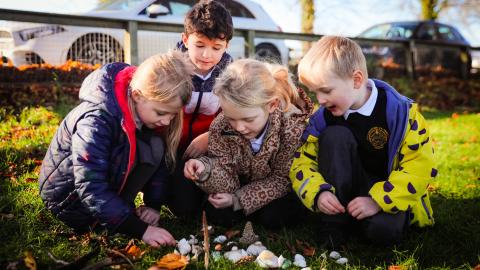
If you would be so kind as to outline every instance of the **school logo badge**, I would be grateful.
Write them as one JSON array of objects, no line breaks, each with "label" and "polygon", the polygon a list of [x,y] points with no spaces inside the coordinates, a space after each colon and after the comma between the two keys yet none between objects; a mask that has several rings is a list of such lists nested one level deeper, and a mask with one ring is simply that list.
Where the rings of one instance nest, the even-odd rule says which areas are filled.
[{"label": "school logo badge", "polygon": [[384,128],[378,127],[374,127],[369,130],[369,131],[367,135],[367,139],[374,148],[375,149],[382,149],[387,142],[389,134],[388,133]]}]

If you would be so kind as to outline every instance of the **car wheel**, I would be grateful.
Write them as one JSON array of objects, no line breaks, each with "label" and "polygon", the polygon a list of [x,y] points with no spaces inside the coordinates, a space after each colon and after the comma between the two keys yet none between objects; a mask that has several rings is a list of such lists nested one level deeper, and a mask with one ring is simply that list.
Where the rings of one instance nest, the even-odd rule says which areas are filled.
[{"label": "car wheel", "polygon": [[280,53],[276,47],[270,44],[260,44],[256,46],[255,50],[256,58],[262,60],[270,62],[279,63],[281,63],[281,57]]},{"label": "car wheel", "polygon": [[94,65],[99,64],[103,65],[108,63],[117,62],[124,62],[124,52],[119,42],[109,35],[98,33],[90,33],[79,38],[75,41],[69,50],[67,55],[67,59]]}]

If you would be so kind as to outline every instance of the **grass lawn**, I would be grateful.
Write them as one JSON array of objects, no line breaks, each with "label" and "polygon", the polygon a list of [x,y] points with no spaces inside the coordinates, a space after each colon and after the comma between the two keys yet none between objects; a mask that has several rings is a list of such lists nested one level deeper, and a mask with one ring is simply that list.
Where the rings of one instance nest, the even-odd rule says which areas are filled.
[{"label": "grass lawn", "polygon": [[[480,113],[424,112],[431,129],[439,172],[438,176],[431,186],[432,200],[436,222],[434,227],[422,230],[412,229],[407,239],[401,245],[388,248],[373,247],[354,238],[340,254],[349,259],[348,266],[339,266],[329,259],[324,259],[321,255],[324,251],[317,248],[315,254],[307,258],[307,265],[314,269],[366,269],[383,269],[395,265],[392,269],[470,269],[480,264],[480,153]],[[112,257],[128,245],[129,239],[117,235],[113,236],[91,235],[76,236],[66,227],[52,217],[44,208],[38,193],[38,177],[41,161],[53,135],[67,108],[40,108],[27,108],[17,115],[12,115],[4,109],[0,109],[0,270],[15,265],[19,269],[25,257],[26,252],[31,252],[37,264],[37,269],[54,269],[60,265],[54,259],[71,262],[99,246],[99,253],[94,255],[89,264]],[[315,248],[313,224],[307,222],[293,229],[270,232],[254,226],[262,242],[276,254],[292,259],[291,245],[300,252],[298,241],[304,242]],[[178,239],[197,233],[200,226],[200,220],[181,221],[163,211],[164,226]],[[173,252],[173,248],[151,249],[136,240],[135,245],[145,252],[141,258],[133,261],[135,269],[146,269],[165,253]],[[223,259],[210,263],[210,269],[255,269],[259,267],[252,263],[236,265]],[[203,269],[203,262],[189,264],[188,269]],[[218,227],[215,235],[227,229]],[[235,229],[241,229],[242,223]],[[78,270],[82,267],[71,267]]]}]

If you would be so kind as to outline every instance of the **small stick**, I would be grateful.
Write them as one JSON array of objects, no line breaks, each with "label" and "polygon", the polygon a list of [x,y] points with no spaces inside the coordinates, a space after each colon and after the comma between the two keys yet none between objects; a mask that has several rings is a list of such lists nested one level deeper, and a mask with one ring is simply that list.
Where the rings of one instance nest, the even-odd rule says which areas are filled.
[{"label": "small stick", "polygon": [[107,249],[107,251],[111,252],[121,257],[125,260],[132,266],[134,266],[131,260],[123,254],[121,252],[111,249]]},{"label": "small stick", "polygon": [[55,263],[64,265],[68,265],[69,263],[63,260],[57,258],[49,251],[47,251],[48,256],[52,259]]},{"label": "small stick", "polygon": [[205,269],[208,269],[209,263],[209,258],[210,254],[209,247],[210,249],[209,240],[209,236],[208,225],[205,211],[203,211],[202,214],[202,220],[204,239],[204,263]]}]

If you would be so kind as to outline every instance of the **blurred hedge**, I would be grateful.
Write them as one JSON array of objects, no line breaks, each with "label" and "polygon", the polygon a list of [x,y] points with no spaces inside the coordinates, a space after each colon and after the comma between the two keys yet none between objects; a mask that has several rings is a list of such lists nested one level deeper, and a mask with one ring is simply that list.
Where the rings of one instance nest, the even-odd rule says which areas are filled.
[{"label": "blurred hedge", "polygon": [[[22,66],[18,68],[8,65],[0,65],[0,106],[15,110],[20,110],[24,107],[37,105],[52,106],[62,102],[68,102],[72,103],[78,99],[78,91],[83,80],[88,74],[99,67],[70,61],[61,66],[39,65]],[[401,93],[417,101],[420,105],[442,110],[454,110],[459,108],[463,110],[480,111],[480,77],[465,80],[459,79],[449,74],[436,70],[423,70],[415,80],[409,79],[403,76],[394,68],[386,67],[384,80],[391,84]]]}]

